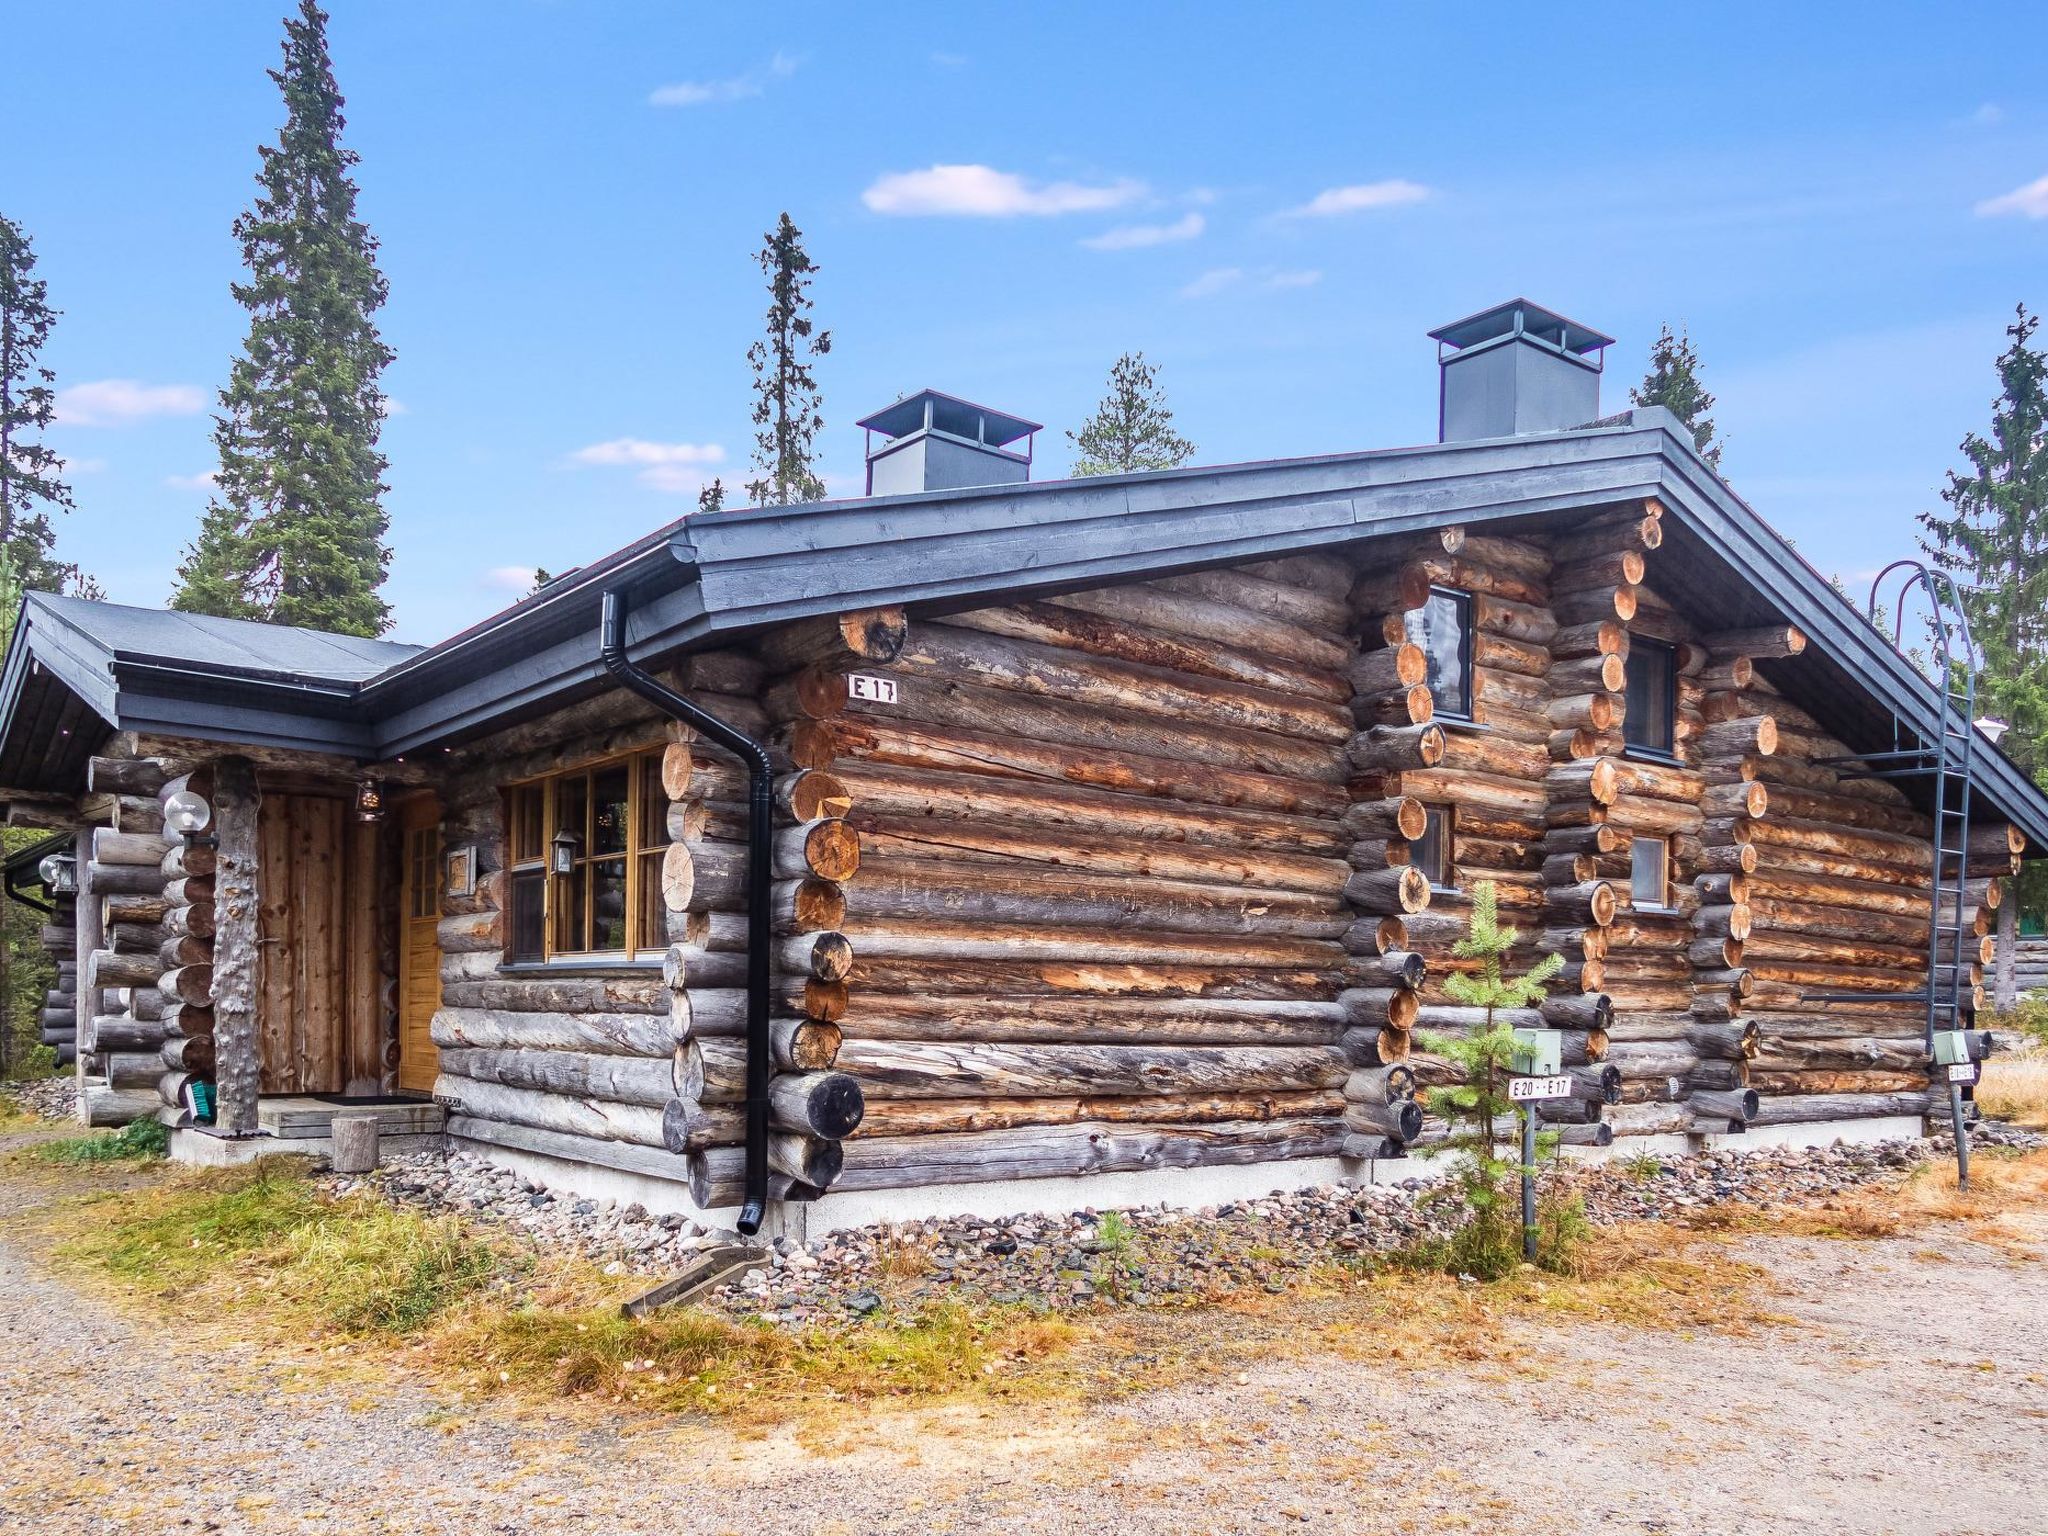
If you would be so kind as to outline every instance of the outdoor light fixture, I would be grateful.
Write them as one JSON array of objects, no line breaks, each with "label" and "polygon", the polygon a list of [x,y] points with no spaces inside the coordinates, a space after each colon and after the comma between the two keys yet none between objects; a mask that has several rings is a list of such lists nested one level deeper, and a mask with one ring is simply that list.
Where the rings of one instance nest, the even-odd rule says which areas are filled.
[{"label": "outdoor light fixture", "polygon": [[573,833],[565,829],[557,832],[551,841],[552,860],[551,865],[552,872],[560,877],[574,874],[576,859],[581,846],[580,839]]},{"label": "outdoor light fixture", "polygon": [[76,895],[78,889],[76,856],[60,852],[48,855],[38,864],[38,874],[43,884],[52,895],[61,896]]},{"label": "outdoor light fixture", "polygon": [[372,779],[358,780],[355,791],[355,811],[358,819],[366,823],[373,823],[381,820],[384,814],[384,799],[381,785]]},{"label": "outdoor light fixture", "polygon": [[1973,725],[1995,746],[2009,728],[2009,723],[2003,720],[1985,716],[1975,721]]},{"label": "outdoor light fixture", "polygon": [[181,790],[165,798],[164,807],[166,831],[179,834],[188,848],[218,846],[218,838],[205,835],[212,818],[211,806],[205,797],[188,790]]}]

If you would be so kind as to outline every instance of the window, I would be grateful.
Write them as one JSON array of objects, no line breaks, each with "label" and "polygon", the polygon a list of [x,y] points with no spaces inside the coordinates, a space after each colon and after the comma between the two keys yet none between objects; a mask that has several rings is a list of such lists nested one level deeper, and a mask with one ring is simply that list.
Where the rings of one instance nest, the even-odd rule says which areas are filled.
[{"label": "window", "polygon": [[1633,906],[1664,908],[1670,907],[1670,845],[1666,838],[1637,836],[1631,840],[1631,893]]},{"label": "window", "polygon": [[1404,618],[1406,638],[1425,652],[1428,663],[1427,680],[1437,714],[1471,718],[1471,597],[1466,593],[1433,587],[1424,607],[1408,611]]},{"label": "window", "polygon": [[[667,796],[661,785],[659,752],[610,761],[509,788],[506,793],[508,845],[508,958],[515,962],[534,962],[558,956],[633,956],[660,950],[666,945],[660,894],[660,864],[667,842]],[[555,873],[558,861],[566,864],[567,873]]]},{"label": "window", "polygon": [[1674,750],[1674,727],[1676,662],[1675,647],[1665,643],[1632,636],[1626,667],[1624,741],[1630,747],[1668,755]]},{"label": "window", "polygon": [[1426,810],[1426,820],[1424,834],[1411,845],[1411,861],[1424,874],[1433,889],[1447,889],[1450,884],[1451,863],[1452,809],[1446,806],[1428,806]]}]

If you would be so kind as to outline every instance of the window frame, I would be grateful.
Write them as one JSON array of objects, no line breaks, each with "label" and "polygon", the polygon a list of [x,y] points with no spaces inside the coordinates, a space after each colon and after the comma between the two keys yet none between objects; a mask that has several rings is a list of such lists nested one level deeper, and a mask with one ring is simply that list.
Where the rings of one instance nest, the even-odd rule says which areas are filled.
[{"label": "window frame", "polygon": [[[1473,594],[1467,590],[1432,583],[1423,608],[1412,609],[1404,616],[1403,637],[1408,638],[1407,617],[1425,612],[1428,601],[1445,597],[1456,605],[1458,632],[1461,637],[1459,687],[1463,702],[1463,708],[1447,708],[1432,687],[1433,707],[1437,714],[1453,722],[1474,723],[1475,646],[1476,634]],[[1426,659],[1429,654],[1428,647],[1422,644]]]},{"label": "window frame", "polygon": [[[1626,752],[1672,762],[1679,761],[1676,746],[1678,675],[1678,647],[1670,641],[1630,633],[1628,658],[1625,662],[1623,737]],[[1631,670],[1639,657],[1648,654],[1660,656],[1664,660],[1663,695],[1665,739],[1661,745],[1635,740],[1634,733],[1638,728],[1638,712],[1629,706],[1637,673]]]},{"label": "window frame", "polygon": [[[673,840],[667,833],[668,800],[660,785],[660,747],[593,759],[500,785],[505,829],[506,927],[503,966],[514,969],[541,966],[642,966],[658,961],[668,944],[659,927],[649,929],[660,894],[658,862]],[[592,851],[599,777],[622,768],[626,776],[624,833],[620,849],[600,854]],[[599,920],[595,899],[599,866],[622,863],[624,880],[623,948],[594,949]],[[553,840],[562,827],[559,816],[563,785],[580,780],[584,822],[577,832],[581,844],[572,875],[557,875],[553,869]],[[566,881],[582,885],[582,930],[576,948],[557,941]],[[539,950],[519,946],[520,894],[539,887]],[[538,808],[537,846],[527,843]]]},{"label": "window frame", "polygon": [[[1432,891],[1449,892],[1460,889],[1455,883],[1455,844],[1456,808],[1453,803],[1425,803],[1426,823],[1424,835],[1410,844],[1410,859],[1429,881]],[[1437,828],[1436,845],[1437,871],[1433,874],[1420,854],[1430,841],[1429,825],[1433,822]]]},{"label": "window frame", "polygon": [[[1630,851],[1631,861],[1630,884],[1631,906],[1632,910],[1666,912],[1677,910],[1674,899],[1676,858],[1673,838],[1668,836],[1637,834],[1631,836]],[[1654,845],[1661,850],[1662,878],[1659,899],[1645,902],[1637,893],[1635,860],[1637,848],[1641,845]]]}]

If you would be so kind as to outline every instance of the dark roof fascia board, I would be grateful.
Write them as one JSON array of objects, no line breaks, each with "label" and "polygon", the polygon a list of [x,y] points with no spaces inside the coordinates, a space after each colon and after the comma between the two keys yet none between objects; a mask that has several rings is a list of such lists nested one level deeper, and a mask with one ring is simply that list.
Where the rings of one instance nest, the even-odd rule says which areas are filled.
[{"label": "dark roof fascia board", "polygon": [[40,595],[27,593],[20,608],[4,674],[0,674],[0,720],[12,720],[31,666],[38,666],[53,675],[104,718],[112,720],[118,690],[108,673],[111,652],[34,600]]},{"label": "dark roof fascia board", "polygon": [[874,604],[941,604],[1146,578],[1211,565],[1257,560],[1474,520],[1544,513],[1654,493],[1659,475],[1661,432],[1606,428],[1586,432],[1197,470],[822,505],[769,513],[724,514],[688,520],[673,541],[677,558],[693,568],[703,591],[704,635],[742,632]]}]

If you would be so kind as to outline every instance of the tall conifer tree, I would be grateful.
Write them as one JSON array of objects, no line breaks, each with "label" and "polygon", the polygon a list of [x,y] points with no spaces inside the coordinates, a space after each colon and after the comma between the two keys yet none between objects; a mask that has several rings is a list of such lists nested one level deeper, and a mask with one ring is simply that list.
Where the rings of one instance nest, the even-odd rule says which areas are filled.
[{"label": "tall conifer tree", "polygon": [[1176,431],[1156,366],[1145,363],[1142,353],[1125,353],[1112,365],[1108,392],[1080,431],[1066,434],[1077,455],[1071,472],[1078,477],[1178,467],[1195,454],[1195,445]]},{"label": "tall conifer tree", "polygon": [[77,574],[76,568],[55,561],[52,512],[69,512],[74,505],[59,455],[38,439],[52,422],[55,375],[39,359],[59,313],[48,307],[46,282],[36,276],[32,244],[17,223],[0,214],[0,578],[11,587],[5,598],[10,622],[15,601],[23,589],[57,590]]},{"label": "tall conifer tree", "polygon": [[233,365],[213,434],[220,459],[216,493],[182,567],[173,607],[192,612],[262,619],[372,637],[390,626],[389,607],[378,594],[389,566],[388,519],[381,505],[386,461],[378,448],[385,401],[378,379],[392,357],[372,319],[387,297],[387,283],[375,264],[377,242],[356,215],[355,152],[341,146],[342,104],[327,49],[325,14],[313,0],[302,0],[298,14],[286,19],[282,68],[270,72],[284,98],[286,121],[275,145],[261,146],[258,199],[234,226],[249,277],[231,290],[251,316],[243,353]]},{"label": "tall conifer tree", "polygon": [[811,361],[830,352],[830,332],[814,331],[808,289],[818,270],[803,248],[801,232],[785,211],[756,258],[767,276],[771,300],[765,337],[748,348],[748,360],[755,374],[753,420],[757,432],[753,466],[758,476],[747,483],[747,493],[756,506],[782,506],[822,499],[825,488],[814,467],[815,440],[823,425],[820,396]]},{"label": "tall conifer tree", "polygon": [[[1967,472],[1950,471],[1942,495],[1949,512],[1923,514],[1923,545],[1936,565],[1952,574],[1984,664],[1977,683],[1977,713],[2002,718],[2008,727],[1999,745],[2038,782],[2048,784],[2048,357],[2031,343],[2040,321],[2021,305],[2006,332],[2011,344],[1996,362],[2001,389],[1993,405],[1989,436],[1969,432],[1959,446],[1970,467]],[[2020,907],[2037,912],[2048,900],[2048,882],[2034,865],[2020,881],[2020,894],[2000,905],[1996,1004],[2011,1008],[2016,992],[2013,962]]]},{"label": "tall conifer tree", "polygon": [[1723,445],[1716,437],[1714,424],[1708,414],[1714,407],[1715,397],[1704,389],[1698,377],[1699,361],[1697,351],[1684,331],[1675,336],[1668,325],[1664,325],[1653,347],[1650,368],[1641,386],[1631,389],[1631,401],[1637,405],[1661,405],[1671,410],[1693,433],[1695,444],[1703,459],[1718,471]]}]

